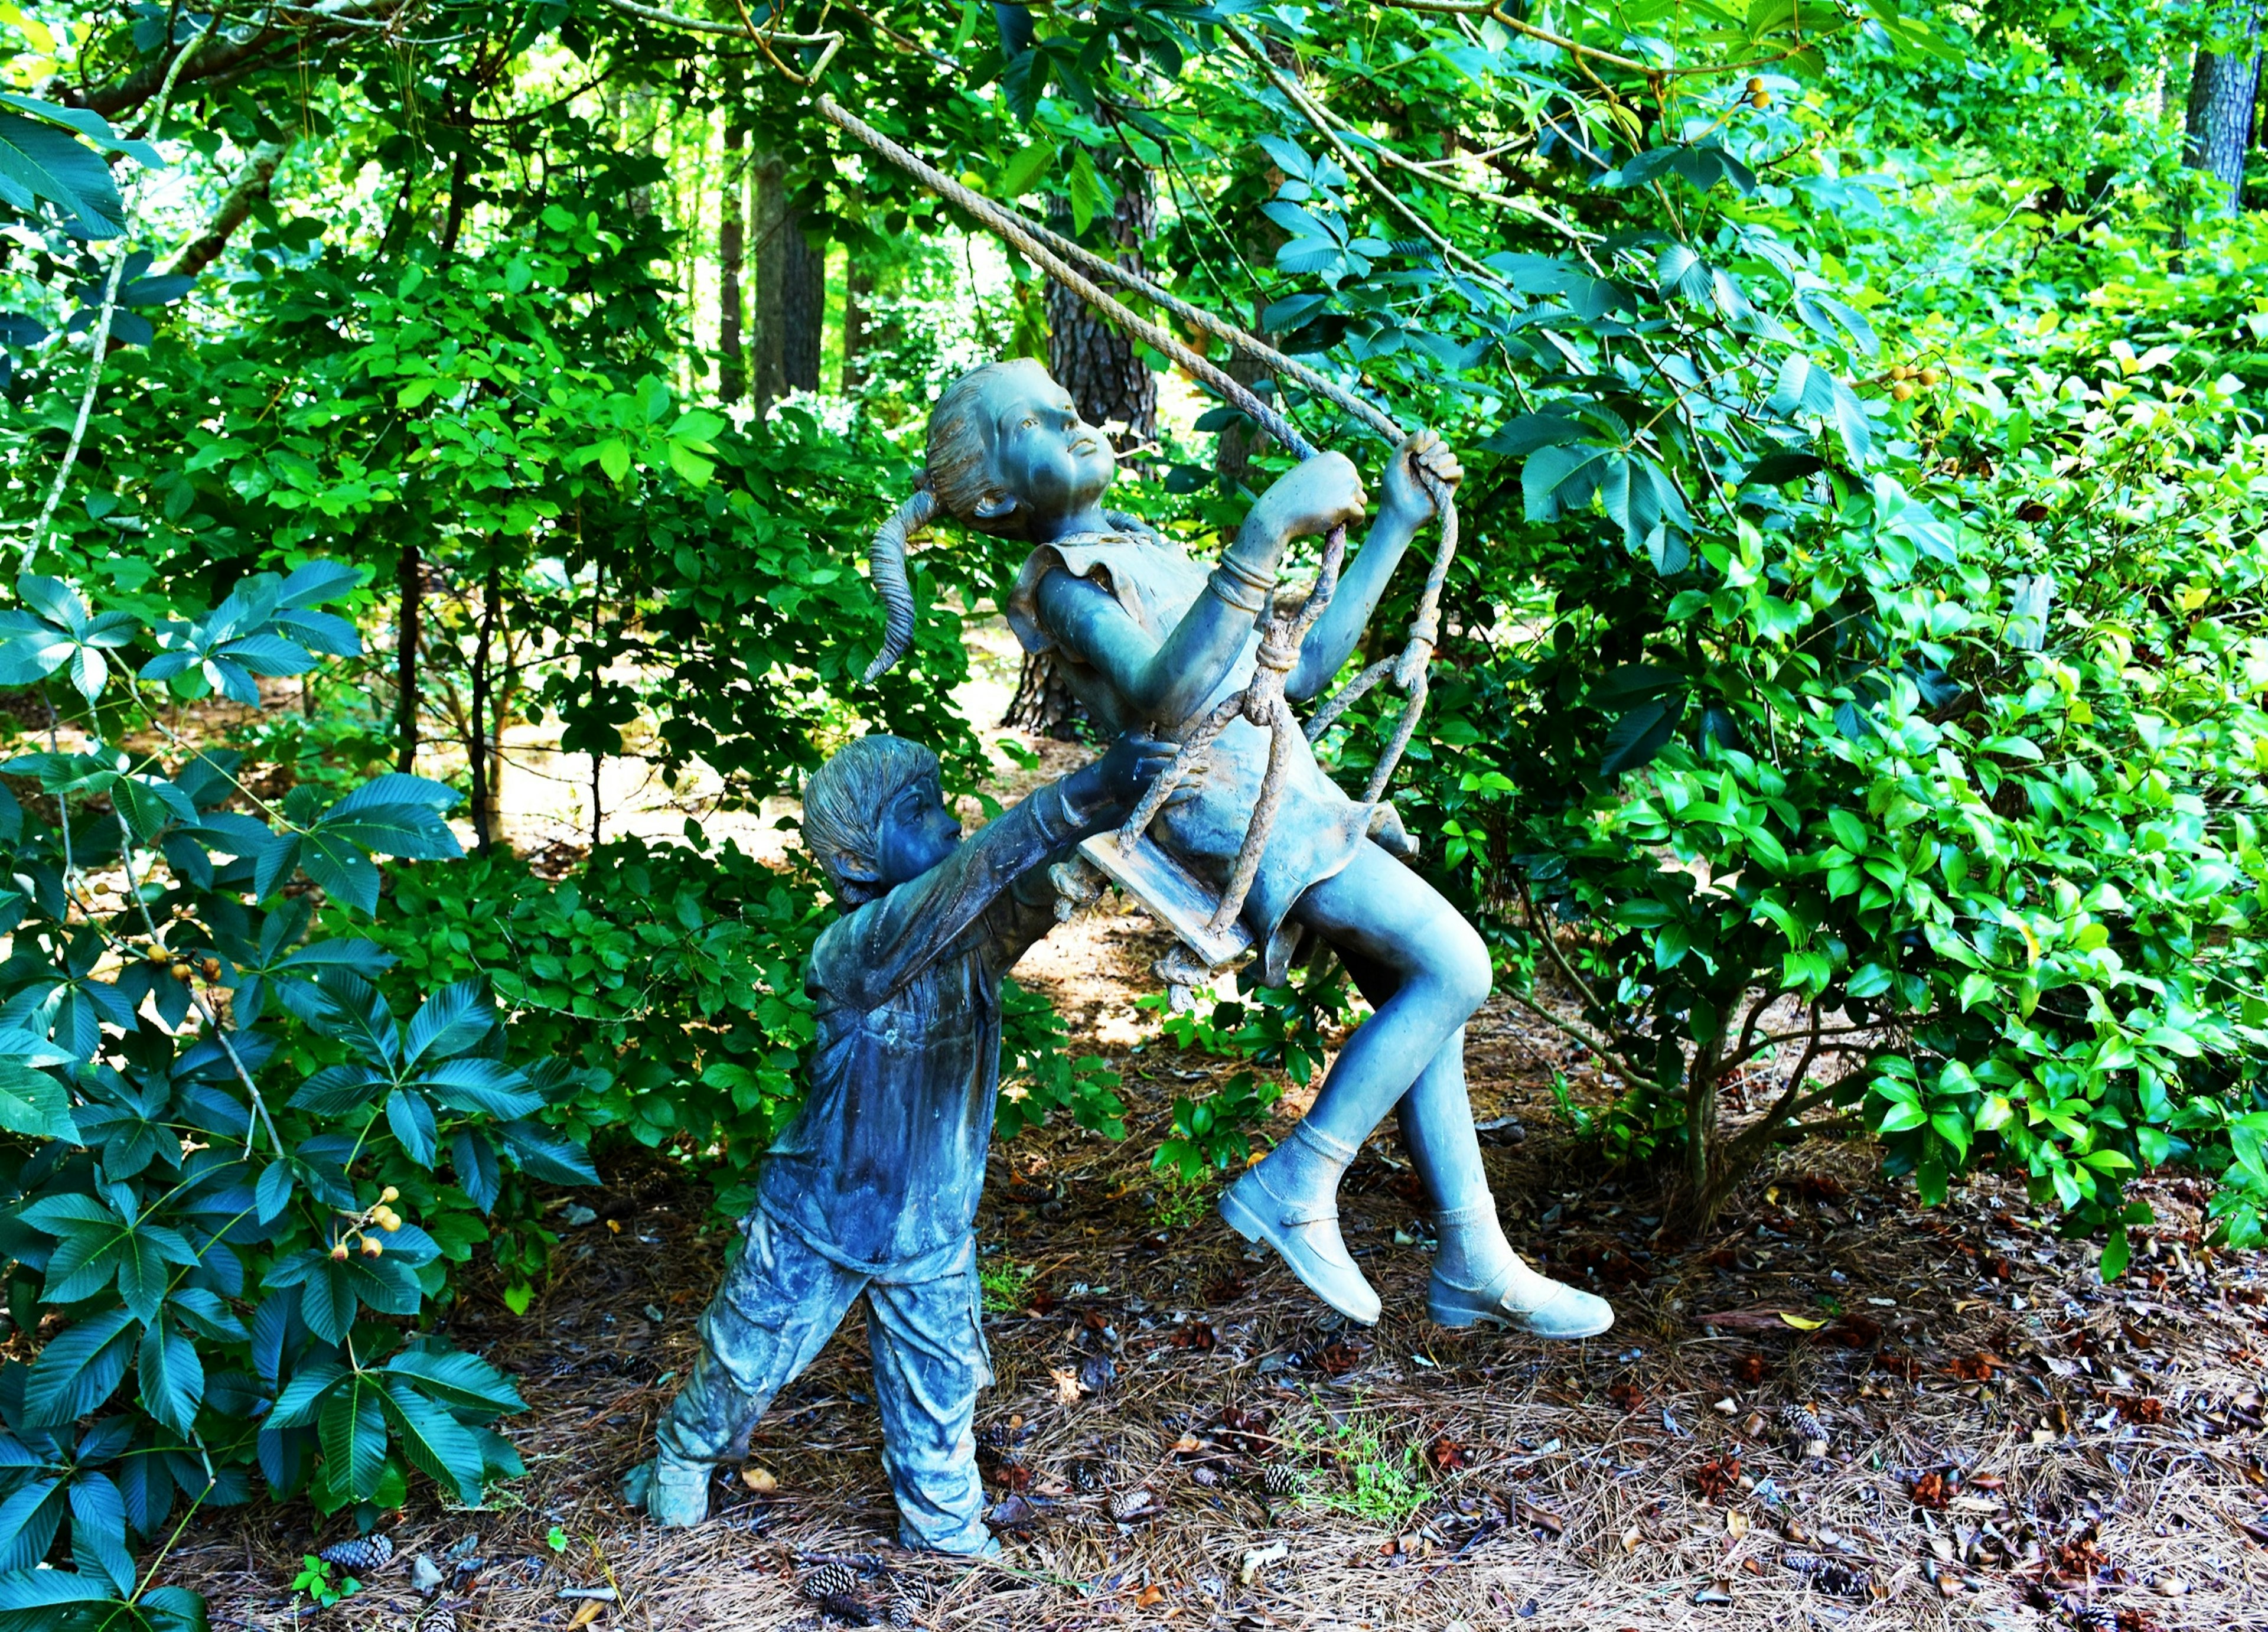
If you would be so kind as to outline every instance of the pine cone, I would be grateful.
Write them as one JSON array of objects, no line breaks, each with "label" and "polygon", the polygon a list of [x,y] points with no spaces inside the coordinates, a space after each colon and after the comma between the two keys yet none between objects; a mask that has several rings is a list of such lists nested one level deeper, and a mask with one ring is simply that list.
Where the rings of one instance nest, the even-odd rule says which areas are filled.
[{"label": "pine cone", "polygon": [[1809,1457],[1825,1456],[1831,1440],[1831,1431],[1826,1422],[1807,1406],[1791,1403],[1782,1408],[1778,1415],[1779,1424],[1790,1439],[1797,1443],[1803,1455]]},{"label": "pine cone", "polygon": [[894,1628],[912,1628],[919,1625],[923,1606],[913,1598],[900,1592],[890,1599],[887,1608],[887,1622]]},{"label": "pine cone", "polygon": [[982,1425],[976,1431],[976,1439],[980,1450],[997,1452],[1005,1449],[1012,1444],[1012,1431],[1004,1421],[996,1420]]},{"label": "pine cone", "polygon": [[447,1606],[438,1606],[431,1609],[416,1623],[416,1632],[460,1632],[460,1624],[454,1612]]},{"label": "pine cone", "polygon": [[859,1584],[858,1576],[851,1567],[838,1561],[832,1561],[818,1566],[805,1575],[799,1588],[806,1598],[817,1601],[854,1594]]},{"label": "pine cone", "polygon": [[395,1550],[391,1540],[382,1534],[347,1540],[320,1550],[316,1556],[322,1561],[353,1571],[373,1571],[383,1567],[392,1560]]},{"label": "pine cone", "polygon": [[1285,1497],[1295,1494],[1298,1488],[1297,1475],[1290,1467],[1283,1464],[1270,1464],[1266,1467],[1263,1478],[1263,1489],[1271,1497]]},{"label": "pine cone", "polygon": [[1104,1472],[1100,1463],[1088,1459],[1082,1459],[1073,1464],[1071,1470],[1071,1481],[1075,1489],[1085,1494],[1091,1494],[1102,1488],[1104,1481]]}]

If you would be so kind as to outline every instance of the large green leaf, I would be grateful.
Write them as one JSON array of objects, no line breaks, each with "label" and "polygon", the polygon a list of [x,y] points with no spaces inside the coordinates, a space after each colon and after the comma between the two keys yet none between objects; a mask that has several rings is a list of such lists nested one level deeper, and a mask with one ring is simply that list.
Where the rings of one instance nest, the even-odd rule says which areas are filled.
[{"label": "large green leaf", "polygon": [[324,1400],[318,1423],[320,1441],[333,1486],[364,1501],[375,1493],[385,1465],[387,1439],[386,1420],[380,1403],[382,1393],[375,1380],[358,1374]]},{"label": "large green leaf", "polygon": [[0,202],[29,215],[43,202],[53,206],[68,232],[85,239],[106,239],[122,236],[125,227],[124,205],[114,179],[99,156],[73,134],[41,119],[26,118],[15,112],[0,111]]},{"label": "large green leaf", "polygon": [[387,1415],[401,1434],[403,1449],[413,1463],[437,1481],[454,1487],[461,1501],[469,1506],[479,1502],[484,1460],[478,1438],[444,1408],[414,1389],[406,1379],[389,1378],[382,1396]]},{"label": "large green leaf", "polygon": [[43,1424],[68,1422],[92,1411],[113,1394],[134,1353],[134,1315],[122,1305],[83,1318],[48,1340],[32,1364],[26,1383],[24,1405],[26,1420]]}]

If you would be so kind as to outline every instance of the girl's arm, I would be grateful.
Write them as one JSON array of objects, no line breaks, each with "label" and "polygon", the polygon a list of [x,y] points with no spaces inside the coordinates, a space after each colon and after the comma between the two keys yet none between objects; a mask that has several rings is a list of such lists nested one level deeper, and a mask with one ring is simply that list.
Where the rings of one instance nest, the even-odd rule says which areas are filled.
[{"label": "girl's arm", "polygon": [[1434,505],[1410,466],[1418,459],[1453,489],[1462,471],[1435,433],[1427,430],[1406,440],[1389,462],[1385,480],[1386,501],[1365,542],[1344,571],[1333,599],[1306,637],[1298,664],[1286,680],[1285,695],[1297,702],[1317,695],[1340,671],[1360,639],[1395,569],[1419,527],[1433,516]]},{"label": "girl's arm", "polygon": [[1253,507],[1207,590],[1160,643],[1147,635],[1105,590],[1064,570],[1049,573],[1038,588],[1037,603],[1042,622],[1058,643],[1101,672],[1125,702],[1128,716],[1147,718],[1170,736],[1184,726],[1234,664],[1268,599],[1283,551],[1290,540],[1361,516],[1365,500],[1359,477],[1344,455],[1327,454],[1304,463],[1274,484]]}]

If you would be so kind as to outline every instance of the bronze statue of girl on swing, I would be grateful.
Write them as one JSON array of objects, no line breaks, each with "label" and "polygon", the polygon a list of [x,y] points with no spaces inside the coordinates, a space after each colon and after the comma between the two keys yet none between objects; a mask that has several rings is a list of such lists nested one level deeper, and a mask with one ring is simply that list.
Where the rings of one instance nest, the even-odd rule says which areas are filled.
[{"label": "bronze statue of girl on swing", "polygon": [[[1603,1299],[1535,1272],[1506,1241],[1486,1181],[1464,1078],[1463,1026],[1490,991],[1491,964],[1478,933],[1387,844],[1406,843],[1386,810],[1355,802],[1324,775],[1295,731],[1270,831],[1240,915],[1270,981],[1279,983],[1300,937],[1312,932],[1336,953],[1373,1011],[1341,1048],[1310,1109],[1291,1134],[1221,1196],[1220,1212],[1245,1239],[1270,1245],[1314,1293],[1351,1320],[1375,1322],[1381,1305],[1342,1240],[1336,1197],[1340,1177],[1388,1109],[1397,1110],[1406,1149],[1427,1190],[1438,1237],[1427,1313],[1445,1327],[1491,1321],[1550,1338],[1586,1338],[1608,1329],[1614,1315]],[[1303,461],[1262,494],[1211,572],[1137,518],[1101,508],[1116,468],[1112,446],[1038,363],[1021,360],[988,364],[954,381],[932,410],[923,483],[875,536],[871,563],[889,620],[877,673],[910,645],[915,608],[903,561],[908,540],[939,515],[1032,546],[1006,614],[1027,653],[1046,655],[1104,735],[1145,729],[1172,741],[1250,682],[1284,554],[1291,541],[1359,519],[1367,500],[1353,463],[1333,452]],[[1452,489],[1462,473],[1438,437],[1424,431],[1403,441],[1387,466],[1381,511],[1283,678],[1287,699],[1315,697],[1345,665],[1412,538],[1436,513],[1428,489]],[[1148,834],[1173,862],[1218,888],[1233,868],[1268,775],[1271,732],[1240,717],[1220,730],[1181,797],[1158,811]]]}]

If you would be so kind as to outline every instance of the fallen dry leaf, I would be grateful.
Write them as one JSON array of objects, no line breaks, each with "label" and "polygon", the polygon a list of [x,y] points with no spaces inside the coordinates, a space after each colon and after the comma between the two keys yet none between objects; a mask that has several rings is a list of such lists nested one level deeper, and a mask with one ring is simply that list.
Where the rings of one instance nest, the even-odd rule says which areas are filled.
[{"label": "fallen dry leaf", "polygon": [[568,1624],[569,1632],[589,1625],[598,1618],[605,1606],[603,1600],[593,1599],[585,1601],[577,1611]]},{"label": "fallen dry leaf", "polygon": [[1055,1387],[1057,1403],[1067,1405],[1076,1403],[1082,1393],[1082,1387],[1077,1370],[1070,1367],[1050,1367],[1049,1375]]},{"label": "fallen dry leaf", "polygon": [[745,1464],[740,1472],[741,1481],[749,1490],[759,1495],[767,1495],[777,1491],[778,1481],[777,1476],[768,1469],[755,1464]]}]

